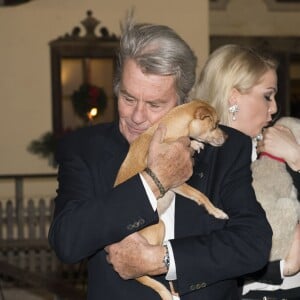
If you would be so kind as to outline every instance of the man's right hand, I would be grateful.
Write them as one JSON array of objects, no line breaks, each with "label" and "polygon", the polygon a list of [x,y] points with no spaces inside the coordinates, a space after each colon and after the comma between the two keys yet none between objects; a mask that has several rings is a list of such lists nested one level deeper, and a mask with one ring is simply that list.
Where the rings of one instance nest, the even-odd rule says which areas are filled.
[{"label": "man's right hand", "polygon": [[[165,189],[166,190],[176,187],[184,183],[191,177],[193,170],[193,158],[194,150],[190,146],[191,143],[189,137],[180,137],[176,140],[172,142],[164,142],[164,138],[166,134],[166,126],[160,125],[155,132],[152,138],[149,149],[148,156],[147,165],[157,177]],[[153,185],[153,181],[144,171],[146,179],[153,191],[155,195],[158,195],[157,191],[157,187]]]}]

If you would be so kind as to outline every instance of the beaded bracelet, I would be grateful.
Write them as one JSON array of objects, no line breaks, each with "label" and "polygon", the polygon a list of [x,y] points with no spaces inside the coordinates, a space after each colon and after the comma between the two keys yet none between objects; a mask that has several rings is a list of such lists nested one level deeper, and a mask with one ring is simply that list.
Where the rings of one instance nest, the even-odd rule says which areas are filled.
[{"label": "beaded bracelet", "polygon": [[160,192],[160,197],[163,197],[166,193],[167,191],[163,186],[157,177],[150,168],[146,167],[144,171],[150,176],[158,188]]}]

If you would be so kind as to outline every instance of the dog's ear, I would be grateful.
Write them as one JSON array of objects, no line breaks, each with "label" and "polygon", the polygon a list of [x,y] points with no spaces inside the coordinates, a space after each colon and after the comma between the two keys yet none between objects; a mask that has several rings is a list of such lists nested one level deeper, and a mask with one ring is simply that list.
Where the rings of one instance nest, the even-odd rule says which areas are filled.
[{"label": "dog's ear", "polygon": [[207,105],[205,106],[200,106],[195,112],[195,118],[197,119],[204,120],[205,118],[209,118],[211,122],[216,122],[216,115],[215,111],[211,106]]}]

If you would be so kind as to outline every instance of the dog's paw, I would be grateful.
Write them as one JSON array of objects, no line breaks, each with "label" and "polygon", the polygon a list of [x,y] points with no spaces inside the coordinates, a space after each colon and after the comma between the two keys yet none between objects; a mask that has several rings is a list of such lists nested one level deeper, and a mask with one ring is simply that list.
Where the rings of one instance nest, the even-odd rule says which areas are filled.
[{"label": "dog's paw", "polygon": [[196,140],[192,140],[191,143],[191,145],[190,145],[193,149],[199,153],[201,149],[204,149],[204,145],[203,143]]},{"label": "dog's paw", "polygon": [[222,219],[229,219],[228,215],[220,209],[216,208],[214,208],[214,209],[211,213],[215,218]]}]

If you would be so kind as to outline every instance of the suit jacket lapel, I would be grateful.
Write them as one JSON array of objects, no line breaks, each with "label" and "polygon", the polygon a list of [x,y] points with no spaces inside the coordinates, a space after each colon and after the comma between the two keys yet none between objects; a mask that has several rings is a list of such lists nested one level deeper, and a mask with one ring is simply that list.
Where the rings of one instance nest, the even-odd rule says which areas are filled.
[{"label": "suit jacket lapel", "polygon": [[[175,214],[175,237],[185,236],[191,234],[191,235],[199,233],[199,228],[205,226],[207,219],[208,215],[206,211],[202,206],[198,206],[194,201],[185,198],[179,195],[176,195]],[[215,168],[209,168],[210,164],[214,165],[214,159],[216,151],[210,146],[206,144],[205,148],[198,154],[195,154],[194,161],[194,168],[192,176],[187,183],[200,191],[209,197],[211,196],[213,185],[213,183],[210,179],[212,175],[208,170],[212,171]],[[181,226],[177,226],[177,224],[181,224]]]},{"label": "suit jacket lapel", "polygon": [[113,127],[105,133],[105,139],[101,138],[97,140],[98,145],[97,146],[98,149],[101,149],[99,154],[101,156],[98,162],[99,166],[97,171],[103,174],[101,174],[104,179],[106,186],[111,187],[113,186],[117,173],[121,165],[127,154],[129,148],[129,144],[119,131],[118,125],[116,122]]}]

